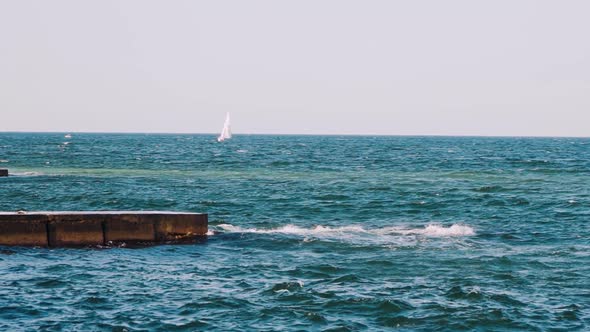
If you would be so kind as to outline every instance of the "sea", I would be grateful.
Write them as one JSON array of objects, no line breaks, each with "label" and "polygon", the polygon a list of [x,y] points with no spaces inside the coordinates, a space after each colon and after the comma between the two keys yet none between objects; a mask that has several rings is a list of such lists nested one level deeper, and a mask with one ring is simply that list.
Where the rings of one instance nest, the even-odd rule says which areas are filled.
[{"label": "sea", "polygon": [[209,214],[209,235],[201,243],[133,248],[46,248],[0,247],[0,331],[500,331],[590,331],[590,138],[540,138],[241,135],[218,144],[215,135],[165,134],[123,134],[55,133],[0,133],[0,168],[8,168],[12,175],[0,179],[0,211],[147,210],[200,212]]}]

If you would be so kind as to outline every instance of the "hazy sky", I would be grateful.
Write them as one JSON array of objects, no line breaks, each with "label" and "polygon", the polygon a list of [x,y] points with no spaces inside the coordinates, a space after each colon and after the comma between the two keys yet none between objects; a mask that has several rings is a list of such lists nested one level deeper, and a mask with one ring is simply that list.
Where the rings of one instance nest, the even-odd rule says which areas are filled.
[{"label": "hazy sky", "polygon": [[590,136],[590,1],[453,0],[313,1],[221,1],[167,1],[0,0],[0,131],[201,132],[220,132],[226,110],[231,112],[234,132],[238,133],[507,135]]}]

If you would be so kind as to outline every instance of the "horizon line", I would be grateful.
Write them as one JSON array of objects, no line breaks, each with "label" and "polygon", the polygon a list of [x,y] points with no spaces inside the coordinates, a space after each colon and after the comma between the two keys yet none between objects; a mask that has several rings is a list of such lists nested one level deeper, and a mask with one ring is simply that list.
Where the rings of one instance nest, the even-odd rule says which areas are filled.
[{"label": "horizon line", "polygon": [[[386,134],[364,133],[348,133],[340,134],[334,133],[330,134],[296,133],[237,133],[233,132],[232,135],[261,136],[346,136],[367,137],[371,136],[384,137],[462,137],[517,138],[590,138],[590,136],[572,136],[550,135],[486,135],[464,134]],[[17,133],[64,134],[119,134],[142,135],[147,135],[151,134],[156,135],[208,135],[217,136],[219,133],[211,132],[169,132],[161,131],[149,132],[131,131],[127,132],[111,131],[113,132],[105,131],[20,131],[0,131],[0,134],[9,133]]]}]

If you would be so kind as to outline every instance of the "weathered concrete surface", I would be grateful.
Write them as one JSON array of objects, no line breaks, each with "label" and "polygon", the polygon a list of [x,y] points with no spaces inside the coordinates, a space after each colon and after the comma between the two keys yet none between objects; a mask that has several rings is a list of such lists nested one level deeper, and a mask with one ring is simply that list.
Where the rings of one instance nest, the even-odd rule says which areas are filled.
[{"label": "weathered concrete surface", "polygon": [[111,243],[115,244],[123,242],[128,243],[155,242],[154,224],[146,215],[130,214],[122,214],[116,219],[112,219],[106,218],[105,223],[104,237],[107,244]]},{"label": "weathered concrete surface", "polygon": [[27,213],[0,212],[0,245],[43,246],[55,247],[66,246],[91,246],[127,243],[151,244],[190,241],[205,237],[208,230],[208,216],[204,214],[169,212],[125,211],[115,211],[111,212],[25,212]]},{"label": "weathered concrete surface", "polygon": [[38,215],[14,215],[9,219],[5,221],[0,214],[0,245],[7,245],[12,246],[16,245],[23,246],[48,246],[47,227],[47,217]]},{"label": "weathered concrete surface", "polygon": [[105,245],[102,223],[103,221],[100,216],[90,215],[49,215],[48,226],[48,236],[49,246],[52,247],[98,245]]},{"label": "weathered concrete surface", "polygon": [[204,236],[208,231],[208,224],[207,215],[198,215],[194,216],[188,215],[179,215],[174,218],[165,218],[161,216],[156,216],[154,224],[156,240],[160,242],[169,241],[176,241],[194,238],[196,236]]},{"label": "weathered concrete surface", "polygon": [[0,169],[0,177],[4,177],[9,175],[8,173],[8,169]]}]

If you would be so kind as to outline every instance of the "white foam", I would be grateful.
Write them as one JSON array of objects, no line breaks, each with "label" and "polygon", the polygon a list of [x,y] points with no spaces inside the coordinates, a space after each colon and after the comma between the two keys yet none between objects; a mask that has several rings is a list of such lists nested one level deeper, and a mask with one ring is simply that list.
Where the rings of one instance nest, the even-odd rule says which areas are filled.
[{"label": "white foam", "polygon": [[421,228],[387,227],[383,228],[367,229],[357,225],[338,227],[323,226],[319,225],[312,228],[305,228],[290,224],[277,228],[264,229],[250,228],[244,228],[229,224],[221,224],[216,226],[227,232],[237,233],[284,234],[298,235],[306,237],[347,237],[355,235],[390,236],[397,236],[418,235],[428,237],[456,237],[471,236],[475,235],[474,229],[467,225],[454,224],[449,227],[435,224],[430,224],[425,227]]},{"label": "white foam", "polygon": [[418,233],[426,236],[435,237],[444,237],[467,236],[471,236],[475,235],[475,231],[472,227],[465,225],[454,224],[449,227],[445,228],[444,226],[431,224],[427,226],[424,230],[420,230]]},{"label": "white foam", "polygon": [[471,227],[466,225],[454,224],[449,227],[445,227],[441,225],[435,224],[430,224],[423,228],[410,228],[410,229],[399,227],[388,227],[376,230],[374,231],[380,234],[390,234],[413,235],[422,235],[428,237],[448,237],[467,236],[471,236],[475,235],[475,230]]},{"label": "white foam", "polygon": [[39,172],[30,171],[28,172],[18,172],[10,173],[11,176],[37,176],[44,175],[43,173]]},{"label": "white foam", "polygon": [[0,159],[0,163],[8,163],[9,161],[10,160]]},{"label": "white foam", "polygon": [[276,233],[300,235],[305,236],[326,234],[347,233],[361,233],[366,232],[361,226],[349,226],[332,228],[332,227],[319,225],[312,228],[304,228],[294,225],[289,224],[282,227],[271,229],[243,228],[229,224],[221,224],[217,226],[228,232],[250,233],[271,234]]}]

